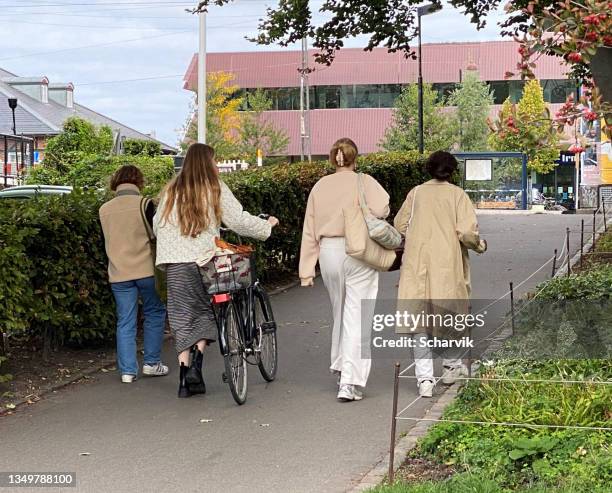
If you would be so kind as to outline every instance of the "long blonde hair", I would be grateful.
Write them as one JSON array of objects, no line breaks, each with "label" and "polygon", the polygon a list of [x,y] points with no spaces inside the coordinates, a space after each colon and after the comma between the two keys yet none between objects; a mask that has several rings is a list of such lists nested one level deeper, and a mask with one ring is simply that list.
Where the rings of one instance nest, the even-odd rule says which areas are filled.
[{"label": "long blonde hair", "polygon": [[181,172],[167,185],[162,193],[164,204],[162,215],[162,221],[167,222],[175,206],[181,234],[185,236],[196,237],[210,226],[213,219],[210,214],[212,212],[214,217],[215,225],[221,224],[221,208],[220,203],[221,189],[214,157],[214,149],[206,144],[195,143],[190,146],[186,154]]}]

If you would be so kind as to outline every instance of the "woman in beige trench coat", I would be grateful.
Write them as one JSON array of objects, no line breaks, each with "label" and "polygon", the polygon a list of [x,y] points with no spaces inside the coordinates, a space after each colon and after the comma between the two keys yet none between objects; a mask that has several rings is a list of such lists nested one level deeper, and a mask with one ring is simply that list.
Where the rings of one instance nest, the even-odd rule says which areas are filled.
[{"label": "woman in beige trench coat", "polygon": [[[457,168],[457,161],[450,153],[439,151],[429,157],[426,167],[433,179],[411,190],[394,220],[394,225],[406,238],[406,246],[402,261],[398,294],[399,306],[427,306],[426,312],[430,312],[432,306],[445,307],[446,311],[460,312],[466,309],[471,292],[469,256],[469,249],[481,254],[486,250],[486,242],[480,239],[475,211],[469,198],[463,190],[448,182]],[[413,329],[398,327],[396,332],[416,332],[414,350],[415,370],[419,392],[423,397],[432,397],[434,384],[432,348],[426,347],[428,336],[424,326]],[[448,358],[443,361],[445,368],[443,383],[450,384],[468,372],[460,358]]]}]

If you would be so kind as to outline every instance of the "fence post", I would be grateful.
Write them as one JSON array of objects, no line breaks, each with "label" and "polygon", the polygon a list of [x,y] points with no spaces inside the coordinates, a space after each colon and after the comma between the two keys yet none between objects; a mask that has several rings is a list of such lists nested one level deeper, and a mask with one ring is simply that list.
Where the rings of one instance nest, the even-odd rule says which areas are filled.
[{"label": "fence post", "polygon": [[606,211],[606,202],[604,197],[603,204],[603,214],[604,228],[604,232],[607,232],[607,228]]},{"label": "fence post", "polygon": [[594,251],[595,246],[596,232],[596,215],[597,211],[594,211],[593,214],[593,221],[592,244],[592,248]]},{"label": "fence post", "polygon": [[582,269],[583,268],[583,264],[584,244],[584,219],[582,219],[581,222],[581,236],[580,245],[581,243],[580,250],[580,268]]},{"label": "fence post", "polygon": [[552,267],[552,276],[550,277],[554,277],[556,273],[556,265],[557,261],[558,251],[556,248],[554,251],[554,255]]},{"label": "fence post", "polygon": [[514,335],[515,327],[515,318],[514,301],[514,297],[513,282],[510,282],[510,290],[511,310],[511,323],[512,335]]},{"label": "fence post", "polygon": [[388,473],[389,483],[392,483],[394,479],[394,455],[395,451],[397,415],[398,399],[399,383],[400,363],[396,361],[394,371],[394,385],[393,396],[392,415],[391,432],[389,454],[389,468]]},{"label": "fence post", "polygon": [[571,263],[570,242],[570,229],[568,226],[566,229],[566,238],[567,258],[567,275],[570,276],[571,274]]}]

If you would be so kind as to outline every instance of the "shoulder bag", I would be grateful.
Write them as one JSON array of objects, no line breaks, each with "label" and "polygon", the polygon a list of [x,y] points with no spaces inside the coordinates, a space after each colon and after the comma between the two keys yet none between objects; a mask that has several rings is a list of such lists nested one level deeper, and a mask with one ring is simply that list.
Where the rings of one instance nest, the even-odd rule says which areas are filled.
[{"label": "shoulder bag", "polygon": [[367,204],[363,179],[363,173],[359,173],[358,176],[359,203],[367,226],[369,237],[384,248],[389,249],[394,249],[399,248],[402,240],[401,234],[390,224],[386,220],[375,217],[371,212]]}]

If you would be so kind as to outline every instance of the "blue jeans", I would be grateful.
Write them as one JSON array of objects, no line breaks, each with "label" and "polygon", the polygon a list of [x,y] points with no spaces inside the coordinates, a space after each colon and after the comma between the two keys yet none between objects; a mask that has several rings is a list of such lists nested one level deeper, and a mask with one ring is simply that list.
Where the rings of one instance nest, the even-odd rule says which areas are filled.
[{"label": "blue jeans", "polygon": [[156,293],[154,276],[131,281],[111,283],[111,287],[116,301],[117,323],[117,361],[120,374],[138,375],[138,369],[136,340],[138,307],[139,294],[143,301],[144,323],[144,364],[153,365],[160,361],[166,313],[166,309]]}]

